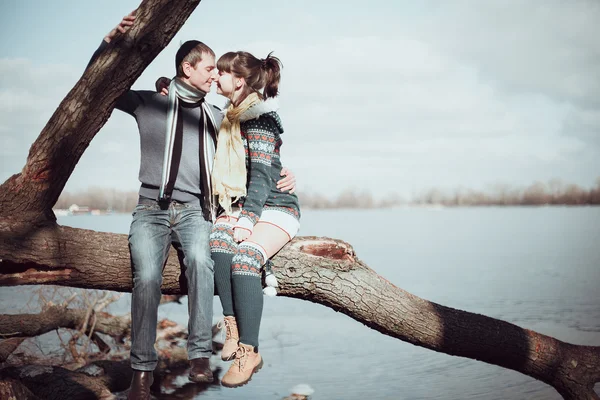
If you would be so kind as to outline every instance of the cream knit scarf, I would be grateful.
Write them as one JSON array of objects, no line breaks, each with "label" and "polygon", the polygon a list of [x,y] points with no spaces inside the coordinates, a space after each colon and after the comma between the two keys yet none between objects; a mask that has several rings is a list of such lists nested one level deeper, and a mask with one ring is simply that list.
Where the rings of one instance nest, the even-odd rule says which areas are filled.
[{"label": "cream knit scarf", "polygon": [[213,194],[218,196],[218,202],[228,215],[232,212],[231,204],[246,195],[246,181],[247,177],[244,145],[241,137],[240,122],[240,116],[251,107],[257,104],[261,101],[257,93],[252,93],[245,98],[236,108],[231,103],[226,111],[224,118],[221,124],[218,136],[216,152],[214,160],[212,175]]}]

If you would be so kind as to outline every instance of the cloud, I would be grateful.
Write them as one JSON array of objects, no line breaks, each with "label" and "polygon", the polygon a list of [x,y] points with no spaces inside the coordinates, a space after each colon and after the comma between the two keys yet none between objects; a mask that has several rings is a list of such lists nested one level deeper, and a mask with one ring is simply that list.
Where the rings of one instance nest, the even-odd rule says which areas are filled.
[{"label": "cloud", "polygon": [[583,107],[600,107],[600,81],[596,78],[600,60],[600,24],[600,3],[591,0],[574,2],[555,0],[544,2],[534,2],[511,0],[497,0],[475,3],[468,1],[446,3],[437,10],[437,17],[427,25],[426,36],[448,54],[473,64],[480,70],[483,77],[495,83],[499,89],[521,93],[540,93],[556,100],[577,104]]},{"label": "cloud", "polygon": [[[467,182],[479,186],[499,180],[528,181],[553,178],[567,163],[576,162],[577,155],[585,146],[582,137],[565,137],[561,129],[570,107],[539,93],[517,93],[499,88],[497,83],[483,77],[473,64],[452,57],[430,43],[403,37],[348,37],[325,38],[319,42],[287,49],[284,43],[253,43],[247,47],[260,54],[267,48],[283,49],[278,53],[284,62],[281,112],[285,126],[283,158],[293,166],[297,166],[301,181],[312,188],[340,188],[362,176],[369,178],[363,184],[371,190],[378,190],[391,182],[400,182],[402,187],[410,187],[412,179],[419,186],[451,183],[457,185]],[[319,67],[306,68],[316,59]]]},{"label": "cloud", "polygon": [[[281,114],[286,131],[282,151],[283,162],[295,170],[302,189],[334,194],[353,184],[377,194],[396,190],[405,194],[433,186],[471,186],[477,188],[500,181],[526,185],[536,180],[559,179],[585,185],[595,182],[600,165],[600,82],[596,77],[600,62],[600,4],[592,1],[564,2],[559,0],[542,3],[511,0],[424,2],[408,7],[406,3],[378,1],[375,6],[357,3],[342,9],[330,5],[316,6],[312,2],[276,8],[268,29],[249,35],[244,24],[233,24],[209,34],[212,25],[203,22],[205,17],[195,13],[177,36],[140,77],[133,88],[151,88],[156,78],[173,74],[173,58],[180,41],[198,37],[212,45],[217,53],[242,48],[263,57],[272,49],[284,64],[281,87]],[[81,72],[67,66],[39,65],[28,60],[0,60],[0,136],[9,137],[2,153],[24,159],[29,145]],[[135,188],[139,158],[137,129],[132,118],[116,111],[85,153],[66,188],[86,187],[92,178],[95,185],[127,189]],[[18,168],[2,167],[5,178]],[[222,105],[223,99],[211,93],[210,100]],[[65,84],[56,89],[56,74]],[[22,132],[34,132],[34,137],[23,137]],[[331,29],[333,18],[338,23]]]},{"label": "cloud", "polygon": [[563,123],[562,130],[565,136],[579,138],[584,142],[600,148],[600,109],[593,110],[583,109],[574,109],[569,113],[568,113]]},{"label": "cloud", "polygon": [[371,170],[371,179],[365,185],[375,187],[402,178],[404,184],[409,180],[403,170],[411,171],[417,186],[467,182],[479,186],[500,180],[525,183],[559,176],[576,183],[589,184],[595,180],[600,162],[600,152],[585,146],[598,142],[600,123],[597,114],[600,89],[597,73],[600,62],[600,7],[594,2],[555,2],[540,4],[520,1],[475,3],[465,2],[440,3],[420,15],[390,11],[388,16],[376,21],[367,34],[359,29],[344,31],[336,26],[335,37],[327,36],[287,48],[284,41],[248,45],[259,53],[269,49],[278,49],[285,66],[282,88],[282,111],[288,134],[286,143],[292,164],[310,163],[300,167],[301,176],[312,185],[321,179],[317,171],[335,171],[335,166],[353,178]]}]

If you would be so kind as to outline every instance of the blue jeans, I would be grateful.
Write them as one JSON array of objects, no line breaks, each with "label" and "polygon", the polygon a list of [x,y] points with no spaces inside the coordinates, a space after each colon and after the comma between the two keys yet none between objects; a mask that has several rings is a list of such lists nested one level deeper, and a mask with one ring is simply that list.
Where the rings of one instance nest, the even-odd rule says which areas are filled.
[{"label": "blue jeans", "polygon": [[209,240],[212,224],[204,219],[200,205],[190,205],[173,202],[165,209],[161,209],[156,201],[144,198],[135,208],[129,235],[129,245],[133,270],[131,354],[131,365],[134,370],[149,371],[155,370],[158,360],[155,348],[158,308],[161,296],[162,273],[170,247],[173,242],[179,243],[184,257],[185,274],[188,286],[189,332],[187,350],[189,359],[212,356],[212,327],[214,284],[214,273],[209,244]]}]

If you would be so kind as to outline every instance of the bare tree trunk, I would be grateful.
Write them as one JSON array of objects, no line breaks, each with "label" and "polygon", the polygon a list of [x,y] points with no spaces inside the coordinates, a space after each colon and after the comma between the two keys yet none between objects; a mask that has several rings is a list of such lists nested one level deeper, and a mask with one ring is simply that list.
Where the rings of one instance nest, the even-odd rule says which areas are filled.
[{"label": "bare tree trunk", "polygon": [[170,41],[201,0],[144,0],[137,10],[135,24],[129,32],[112,40],[109,49],[92,64],[61,103],[31,148],[26,164],[21,173],[12,176],[0,188],[0,218],[10,220],[40,222],[56,220],[51,209],[56,202],[75,166],[95,135],[108,119],[119,96],[129,88],[149,64]]},{"label": "bare tree trunk", "polygon": [[[81,156],[96,133],[107,120],[117,99],[135,80],[171,39],[198,4],[199,0],[144,0],[138,10],[135,27],[125,35],[112,41],[108,50],[93,63],[60,105],[32,147],[22,172],[11,177],[0,188],[0,285],[52,284],[130,292],[132,282],[126,236],[57,226],[51,209]],[[274,271],[280,283],[280,294],[319,303],[340,311],[378,331],[419,346],[457,356],[472,358],[518,371],[552,385],[566,399],[600,399],[593,391],[593,385],[600,380],[600,348],[571,345],[503,321],[439,305],[414,296],[395,286],[375,273],[356,257],[351,246],[343,242],[325,238],[296,238],[274,258]],[[182,294],[187,291],[173,250],[165,272],[163,289],[166,294]],[[103,395],[111,383],[79,385],[89,395]],[[4,369],[0,389],[12,387],[13,372],[19,377],[21,372]],[[48,385],[61,381],[55,378],[67,372],[54,369],[48,372]],[[79,376],[69,378],[73,382],[84,382],[87,378]]]}]

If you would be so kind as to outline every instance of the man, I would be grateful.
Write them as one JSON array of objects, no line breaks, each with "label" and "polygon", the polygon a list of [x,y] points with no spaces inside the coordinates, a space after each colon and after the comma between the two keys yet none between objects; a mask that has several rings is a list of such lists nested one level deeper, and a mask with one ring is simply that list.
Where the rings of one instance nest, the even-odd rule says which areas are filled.
[{"label": "man", "polygon": [[[136,118],[140,135],[141,153],[139,202],[134,211],[129,236],[129,243],[133,272],[131,365],[134,372],[128,399],[149,399],[153,378],[152,373],[158,362],[155,346],[158,308],[161,296],[162,272],[170,245],[176,242],[183,255],[188,288],[189,332],[187,349],[191,367],[188,379],[194,382],[211,382],[213,377],[209,362],[212,351],[212,303],[214,291],[213,261],[210,254],[209,237],[216,212],[216,203],[212,197],[210,177],[217,133],[222,119],[220,109],[207,103],[204,98],[217,76],[214,51],[200,41],[188,41],[181,46],[177,53],[175,62],[177,74],[171,83],[168,97],[153,91],[128,91],[117,100],[116,108]],[[103,51],[118,32],[126,32],[135,21],[133,13],[124,18],[119,25],[106,36],[90,63]],[[278,183],[282,190],[295,189],[293,173]],[[284,168],[281,175],[288,174]]]}]

